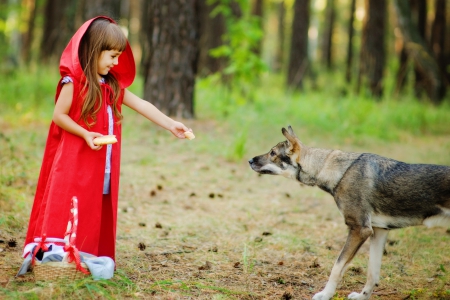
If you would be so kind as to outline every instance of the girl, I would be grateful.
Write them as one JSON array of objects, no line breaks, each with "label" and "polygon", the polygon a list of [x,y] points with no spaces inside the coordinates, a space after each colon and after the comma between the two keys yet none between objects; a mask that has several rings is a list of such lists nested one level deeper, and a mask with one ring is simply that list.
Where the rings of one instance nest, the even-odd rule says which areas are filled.
[{"label": "girl", "polygon": [[[50,128],[26,238],[25,245],[33,242],[37,236],[63,238],[70,215],[71,198],[75,195],[78,199],[78,223],[76,247],[81,251],[100,256],[108,256],[115,260],[115,245],[121,148],[121,107],[123,103],[181,139],[185,138],[184,132],[191,131],[183,124],[172,119],[165,115],[150,103],[141,99],[126,89],[133,82],[135,75],[135,65],[132,52],[126,38],[116,23],[108,17],[97,17],[84,23],[72,38],[62,55],[60,62],[60,71],[62,78],[57,88],[53,121]],[[93,143],[93,139],[108,134],[116,135],[118,142],[108,146],[98,146]]]}]

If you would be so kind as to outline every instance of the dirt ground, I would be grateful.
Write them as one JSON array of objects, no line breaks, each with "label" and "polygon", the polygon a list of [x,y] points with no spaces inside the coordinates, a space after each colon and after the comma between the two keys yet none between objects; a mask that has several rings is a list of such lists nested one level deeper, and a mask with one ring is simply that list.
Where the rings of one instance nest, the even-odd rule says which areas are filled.
[{"label": "dirt ground", "polygon": [[[278,128],[273,130],[277,134],[271,141],[249,145],[249,155],[238,161],[229,161],[219,153],[209,153],[208,148],[220,149],[227,146],[230,137],[219,138],[227,131],[213,122],[191,121],[186,123],[195,130],[197,138],[191,141],[178,141],[169,134],[142,121],[135,121],[124,127],[124,137],[118,219],[117,248],[117,274],[124,274],[135,286],[116,298],[161,299],[309,299],[324,288],[333,263],[345,241],[347,230],[331,196],[317,188],[303,186],[297,182],[276,176],[260,176],[251,170],[245,160],[268,151],[270,146],[283,139]],[[409,228],[391,233],[383,260],[380,285],[376,289],[372,299],[450,299],[446,291],[450,291],[450,258],[449,254],[450,234],[446,228],[427,229],[423,228]],[[21,263],[20,253],[26,228],[16,234],[17,248],[0,244],[0,288],[15,286],[12,281],[33,282],[32,274],[15,280],[13,276]],[[338,287],[335,299],[344,299],[349,293],[361,290],[365,284],[369,246],[365,243]],[[392,154],[401,153],[411,146],[407,143],[382,150]],[[427,147],[416,147],[409,157],[416,157]],[[3,230],[0,235],[3,240],[10,240],[11,234]],[[31,205],[22,212],[28,215]],[[52,288],[40,285],[44,291]]]}]

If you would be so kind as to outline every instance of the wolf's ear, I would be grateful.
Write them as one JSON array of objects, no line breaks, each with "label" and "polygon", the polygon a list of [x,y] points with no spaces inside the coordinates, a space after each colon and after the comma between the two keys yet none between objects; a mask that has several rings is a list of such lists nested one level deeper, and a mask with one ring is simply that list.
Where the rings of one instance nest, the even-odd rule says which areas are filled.
[{"label": "wolf's ear", "polygon": [[289,125],[287,130],[284,128],[282,128],[282,132],[283,134],[288,140],[290,142],[293,144],[299,143],[300,142],[298,138],[295,134],[291,126]]},{"label": "wolf's ear", "polygon": [[288,130],[289,134],[295,138],[297,138],[297,137],[294,132],[290,124],[288,127]]},{"label": "wolf's ear", "polygon": [[285,137],[286,137],[290,144],[290,151],[294,152],[297,151],[301,150],[301,144],[299,140],[295,135],[293,132],[292,128],[290,126],[288,127],[289,131],[284,128],[282,128],[282,132]]},{"label": "wolf's ear", "polygon": [[304,147],[300,140],[298,138],[293,131],[291,126],[288,126],[288,130],[287,130],[284,128],[282,128],[282,132],[283,134],[287,139],[290,145],[288,146],[290,146],[288,150],[291,154],[295,154],[295,152],[298,156],[298,158]]}]

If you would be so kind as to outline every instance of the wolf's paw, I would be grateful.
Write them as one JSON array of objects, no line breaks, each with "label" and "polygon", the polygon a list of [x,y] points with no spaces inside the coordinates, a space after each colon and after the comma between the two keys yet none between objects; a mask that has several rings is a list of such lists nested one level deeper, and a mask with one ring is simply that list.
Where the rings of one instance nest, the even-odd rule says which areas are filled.
[{"label": "wolf's paw", "polygon": [[370,294],[368,294],[364,292],[360,293],[354,292],[348,295],[348,299],[357,300],[366,300],[370,298]]},{"label": "wolf's paw", "polygon": [[330,293],[325,291],[321,291],[321,292],[315,294],[312,299],[315,300],[328,300],[332,298],[333,294],[334,293]]}]

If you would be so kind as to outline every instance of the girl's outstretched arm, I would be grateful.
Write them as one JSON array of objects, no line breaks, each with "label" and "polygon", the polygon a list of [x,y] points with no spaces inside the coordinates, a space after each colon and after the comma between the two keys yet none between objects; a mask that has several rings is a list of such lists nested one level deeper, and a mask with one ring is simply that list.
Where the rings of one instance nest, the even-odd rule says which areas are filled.
[{"label": "girl's outstretched arm", "polygon": [[123,102],[124,104],[142,115],[151,121],[165,129],[170,131],[172,134],[181,139],[185,138],[184,132],[193,130],[188,128],[182,123],[174,120],[169,117],[163,113],[152,104],[149,102],[142,99],[135,95],[131,92],[125,88],[125,92]]},{"label": "girl's outstretched arm", "polygon": [[101,146],[94,145],[93,140],[96,137],[102,136],[102,134],[94,132],[90,132],[76,123],[68,114],[72,103],[73,91],[73,83],[66,83],[62,88],[59,96],[55,105],[53,117],[53,121],[60,127],[65,130],[84,139],[90,148],[94,150],[98,150],[102,148]]}]

